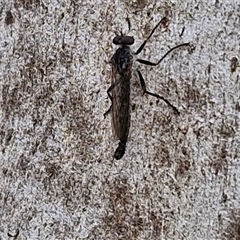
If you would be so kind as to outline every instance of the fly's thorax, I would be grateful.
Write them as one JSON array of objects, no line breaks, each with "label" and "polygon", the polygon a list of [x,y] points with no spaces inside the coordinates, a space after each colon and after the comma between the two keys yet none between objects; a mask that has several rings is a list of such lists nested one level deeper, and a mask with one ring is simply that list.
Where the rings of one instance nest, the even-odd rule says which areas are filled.
[{"label": "fly's thorax", "polygon": [[127,46],[123,45],[122,47],[118,48],[114,55],[113,56],[111,60],[112,63],[117,70],[119,74],[124,75],[125,75],[125,73],[129,71],[131,72],[132,65],[133,61],[133,57],[131,51],[131,49]]}]

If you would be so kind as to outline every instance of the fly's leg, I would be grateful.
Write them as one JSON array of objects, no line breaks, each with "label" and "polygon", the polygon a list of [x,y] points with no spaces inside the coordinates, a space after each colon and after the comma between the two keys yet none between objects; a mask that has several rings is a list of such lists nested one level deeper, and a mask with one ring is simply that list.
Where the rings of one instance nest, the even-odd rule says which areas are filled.
[{"label": "fly's leg", "polygon": [[139,63],[151,66],[156,66],[169,54],[174,50],[180,47],[187,46],[191,45],[188,43],[184,43],[179,45],[178,45],[169,50],[158,62],[154,63],[147,60],[137,59],[137,60]]},{"label": "fly's leg", "polygon": [[162,18],[160,22],[156,25],[149,35],[145,41],[144,39],[144,41],[136,52],[135,55],[140,54],[138,53],[142,53],[141,52],[148,41],[151,37],[154,32],[160,24],[165,22],[166,20],[167,22],[167,18],[165,17],[163,18]]},{"label": "fly's leg", "polygon": [[[164,101],[178,114],[180,114],[177,108],[171,104],[168,100],[163,97],[158,95],[159,94],[152,93],[146,90],[146,85],[143,77],[140,71],[138,70],[137,70],[140,80],[141,86],[143,90],[143,92],[155,97],[156,97],[163,100]],[[169,54],[174,50],[180,47],[185,46],[189,46],[189,43],[184,43],[177,46],[176,46],[168,51],[158,62],[154,63],[147,60],[137,59],[138,62],[147,65],[152,66],[156,66]]]},{"label": "fly's leg", "polygon": [[[159,23],[155,26],[145,41],[144,39],[144,42],[143,42],[135,53],[135,55],[138,55],[144,48],[146,44],[153,34],[157,28],[160,24],[166,22],[167,20],[167,18],[165,17],[161,19]],[[141,61],[142,61],[146,62],[143,64],[152,65],[150,66],[155,66],[159,64],[170,52],[179,47],[184,46],[188,46],[189,44],[190,43],[186,43],[179,45],[175,47],[170,50],[156,63],[152,63],[148,61],[138,59]],[[147,64],[148,63],[150,64]]]},{"label": "fly's leg", "polygon": [[168,100],[161,96],[157,94],[153,93],[150,92],[146,90],[146,85],[143,77],[140,71],[138,70],[137,70],[141,85],[142,89],[144,94],[148,94],[155,97],[160,99],[162,100],[170,107],[179,115],[180,113],[176,107],[171,104]]},{"label": "fly's leg", "polygon": [[[178,114],[180,114],[177,108],[171,104],[168,100],[158,94],[152,93],[146,90],[146,85],[143,77],[140,71],[138,70],[137,70],[142,88],[144,93],[145,95],[145,93],[160,99],[164,101],[169,106]],[[147,65],[152,66],[156,66],[169,54],[174,50],[180,47],[184,46],[188,46],[191,44],[187,43],[183,43],[183,44],[178,45],[168,51],[158,62],[154,63],[147,60],[139,59],[137,59],[138,62]],[[135,55],[139,54],[143,49],[147,42],[150,38],[158,26],[162,23],[167,20],[165,17],[154,27],[150,34],[145,41],[144,41],[136,52]]]}]

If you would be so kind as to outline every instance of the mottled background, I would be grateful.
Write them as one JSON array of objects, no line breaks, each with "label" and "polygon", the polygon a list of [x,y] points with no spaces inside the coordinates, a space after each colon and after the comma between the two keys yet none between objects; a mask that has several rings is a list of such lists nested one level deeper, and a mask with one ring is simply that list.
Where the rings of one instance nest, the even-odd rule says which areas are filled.
[{"label": "mottled background", "polygon": [[[240,94],[239,64],[240,46],[240,0],[199,2],[195,0],[180,1],[134,0],[105,1],[97,0],[80,1],[60,0],[1,0],[0,9],[0,144],[0,239],[58,239],[115,239],[157,239],[212,239],[240,239]],[[111,115],[104,119],[103,114],[111,105],[106,92],[111,82],[111,68],[108,62],[117,47],[111,43],[116,31],[120,30],[135,37],[134,50],[138,48],[159,20],[164,16],[169,19],[166,25],[158,28],[141,54],[141,58],[156,61],[171,47],[184,42],[191,42],[191,48],[180,48],[170,55],[157,67],[139,66],[146,81],[148,89],[165,97],[182,112],[178,117],[162,101],[143,95],[135,71],[132,79],[131,128],[126,153],[120,161],[113,160],[113,154],[118,142],[113,138],[111,126]],[[131,27],[130,33],[126,17],[130,19]]]}]

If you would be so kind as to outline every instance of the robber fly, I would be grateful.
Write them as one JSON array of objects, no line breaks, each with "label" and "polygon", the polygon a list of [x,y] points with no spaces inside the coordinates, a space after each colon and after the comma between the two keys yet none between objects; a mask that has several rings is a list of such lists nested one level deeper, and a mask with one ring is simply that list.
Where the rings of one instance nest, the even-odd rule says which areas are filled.
[{"label": "robber fly", "polygon": [[[123,35],[123,33],[117,34],[116,35],[113,40],[113,44],[120,46],[112,57],[111,59],[112,71],[112,82],[110,87],[108,88],[107,93],[112,103],[112,104],[104,116],[110,112],[111,112],[112,116],[112,123],[115,136],[120,141],[118,146],[114,153],[114,157],[117,161],[122,158],[125,152],[127,139],[128,139],[130,124],[130,82],[132,74],[133,55],[138,55],[143,49],[147,42],[150,38],[154,32],[161,23],[165,24],[164,23],[168,20],[164,17],[154,28],[149,35],[136,52],[131,51],[130,47],[134,42],[134,38],[130,36]],[[162,100],[178,114],[180,113],[177,108],[171,104],[168,100],[161,96],[157,94],[147,91],[145,82],[141,73],[138,69],[137,71],[140,81],[141,86],[144,94],[148,94]],[[185,46],[189,46],[189,43],[184,43],[169,50],[159,61],[155,63],[145,60],[140,59],[136,59],[139,63],[151,66],[156,66],[170,53],[174,50],[180,47]]]}]

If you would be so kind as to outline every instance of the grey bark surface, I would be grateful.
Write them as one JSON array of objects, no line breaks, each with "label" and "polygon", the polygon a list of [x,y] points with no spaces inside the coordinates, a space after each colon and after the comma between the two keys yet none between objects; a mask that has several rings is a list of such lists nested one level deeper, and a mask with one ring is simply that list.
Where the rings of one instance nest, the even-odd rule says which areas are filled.
[{"label": "grey bark surface", "polygon": [[[240,239],[240,233],[240,127],[240,68],[239,64],[240,46],[240,4],[238,0],[229,1],[153,1],[147,0],[123,1],[94,1],[0,0],[1,31],[0,42],[0,208],[0,239],[25,239],[196,239]],[[121,30],[135,38],[135,51],[162,17],[168,17],[168,24],[157,29],[141,54],[141,58],[156,62],[172,47],[185,42],[191,42],[191,48],[178,49],[170,55],[157,67],[138,65],[146,81],[148,90],[162,95],[180,110],[180,116],[176,116],[166,104],[142,93],[136,73],[132,76],[131,115],[131,127],[125,155],[120,161],[113,160],[113,155],[118,143],[113,137],[110,116],[104,119],[103,114],[111,106],[106,92],[111,82],[111,69],[109,62],[116,48],[112,43],[115,32]],[[132,24],[129,33],[127,16]]]}]

